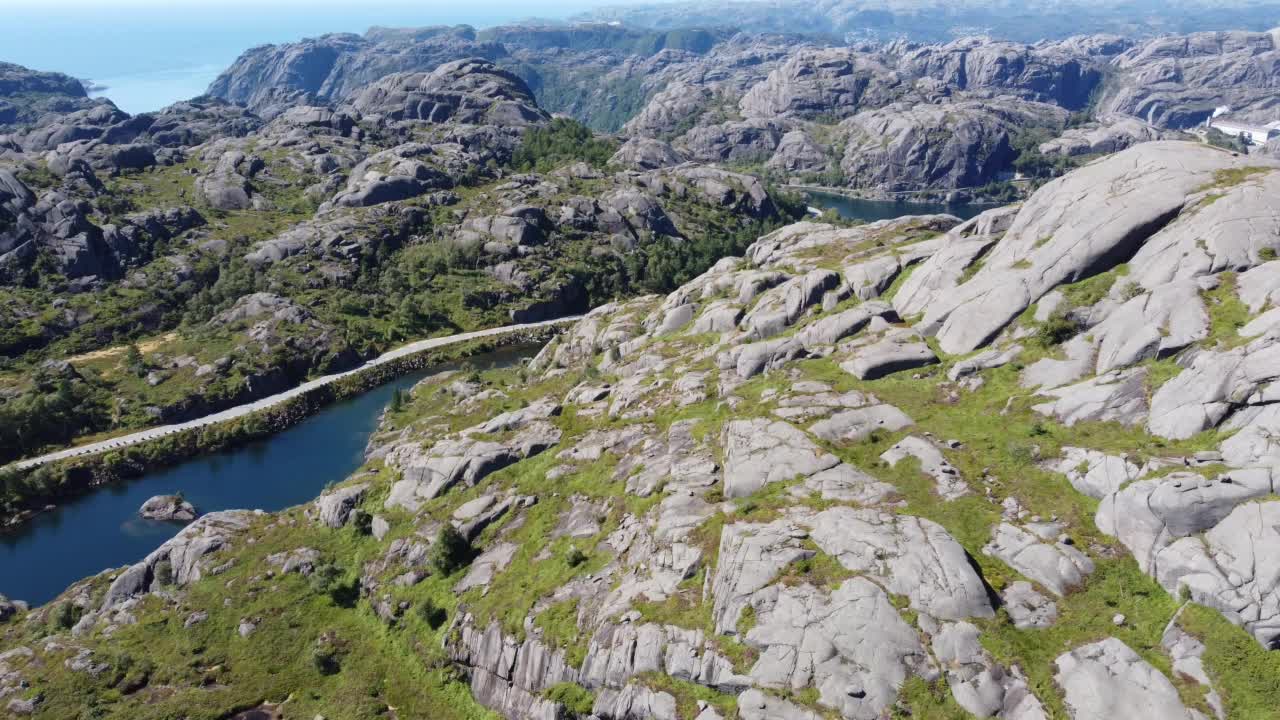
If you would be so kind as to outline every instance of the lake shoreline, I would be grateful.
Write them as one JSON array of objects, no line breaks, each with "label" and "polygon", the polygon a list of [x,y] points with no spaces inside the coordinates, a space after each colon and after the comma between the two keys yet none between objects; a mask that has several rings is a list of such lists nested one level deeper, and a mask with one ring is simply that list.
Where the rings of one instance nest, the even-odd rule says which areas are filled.
[{"label": "lake shoreline", "polygon": [[983,212],[1002,206],[1002,203],[971,202],[955,203],[921,201],[917,199],[880,199],[856,195],[852,190],[848,193],[814,189],[803,191],[807,201],[820,211],[835,213],[845,220],[871,222],[915,215],[949,214],[967,220]]},{"label": "lake shoreline", "polygon": [[916,204],[997,207],[1008,203],[969,194],[976,188],[954,190],[928,189],[916,191],[888,192],[824,186],[797,185],[786,187],[809,196],[819,195],[871,202],[911,205]]},{"label": "lake shoreline", "polygon": [[21,499],[19,507],[0,518],[0,536],[15,531],[40,514],[56,509],[56,502],[67,501],[116,483],[208,454],[231,450],[285,431],[331,405],[355,397],[402,376],[433,366],[461,360],[507,347],[543,345],[565,328],[568,319],[549,324],[521,328],[417,351],[357,368],[344,376],[295,395],[275,404],[229,419],[204,424],[89,455],[75,455],[24,468],[14,464],[1,469],[7,482],[39,480],[50,489]]}]

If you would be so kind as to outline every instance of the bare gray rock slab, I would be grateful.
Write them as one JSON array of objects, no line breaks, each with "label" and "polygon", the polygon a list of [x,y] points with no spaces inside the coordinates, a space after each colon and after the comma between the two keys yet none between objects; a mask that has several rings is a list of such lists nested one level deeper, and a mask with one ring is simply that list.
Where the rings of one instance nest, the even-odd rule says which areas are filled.
[{"label": "bare gray rock slab", "polygon": [[1194,720],[1196,716],[1183,705],[1172,682],[1117,638],[1107,638],[1101,641],[1080,647],[1059,656],[1055,662],[1057,669],[1055,680],[1064,693],[1065,706],[1075,720],[1111,720],[1122,717],[1143,718],[1158,718],[1170,720]]}]

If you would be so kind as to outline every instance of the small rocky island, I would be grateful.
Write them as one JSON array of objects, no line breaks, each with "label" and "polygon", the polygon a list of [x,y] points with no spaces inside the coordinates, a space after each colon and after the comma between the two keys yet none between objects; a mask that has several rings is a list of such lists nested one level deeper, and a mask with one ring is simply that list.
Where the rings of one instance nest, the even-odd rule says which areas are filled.
[{"label": "small rocky island", "polygon": [[196,508],[179,494],[159,495],[151,497],[140,508],[138,512],[140,517],[150,520],[187,522],[195,519],[197,515]]}]

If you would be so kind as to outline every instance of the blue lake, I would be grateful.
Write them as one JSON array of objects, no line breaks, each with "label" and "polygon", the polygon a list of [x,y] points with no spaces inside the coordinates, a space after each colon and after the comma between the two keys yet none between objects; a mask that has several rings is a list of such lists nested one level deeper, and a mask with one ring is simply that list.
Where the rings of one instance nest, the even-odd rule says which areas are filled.
[{"label": "blue lake", "polygon": [[967,220],[997,205],[954,204],[869,200],[854,198],[832,193],[811,191],[806,194],[812,204],[818,208],[835,210],[842,218],[870,222],[895,218],[907,215],[919,215],[945,213]]},{"label": "blue lake", "polygon": [[[330,406],[288,430],[229,452],[200,457],[135,479],[107,486],[40,515],[18,530],[0,535],[0,594],[37,605],[49,601],[75,581],[107,569],[136,562],[174,535],[182,525],[142,520],[136,515],[141,504],[153,495],[181,492],[201,513],[234,508],[278,510],[313,500],[328,483],[344,480],[362,464],[364,449],[395,389],[407,389],[427,375],[457,366],[452,362],[424,370],[377,387],[356,398]],[[509,366],[533,354],[538,348],[512,347],[468,359],[478,369]]]}]

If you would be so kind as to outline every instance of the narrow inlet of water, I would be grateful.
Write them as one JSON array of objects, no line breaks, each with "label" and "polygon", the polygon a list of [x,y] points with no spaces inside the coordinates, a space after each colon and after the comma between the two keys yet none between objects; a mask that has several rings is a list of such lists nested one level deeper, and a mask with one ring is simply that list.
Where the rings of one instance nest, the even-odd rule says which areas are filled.
[{"label": "narrow inlet of water", "polygon": [[842,218],[867,222],[892,219],[909,215],[950,214],[966,220],[996,206],[988,204],[954,204],[869,200],[849,197],[837,194],[814,191],[805,193],[812,204],[817,208],[835,210]]},{"label": "narrow inlet of water", "polygon": [[[38,516],[20,528],[0,536],[0,594],[36,605],[46,603],[74,582],[107,569],[137,562],[181,529],[182,525],[140,519],[136,512],[150,496],[181,492],[202,514],[225,509],[258,509],[276,511],[313,500],[328,483],[342,481],[363,464],[364,449],[395,389],[406,390],[430,374],[456,368],[460,363],[445,363],[391,381],[361,395],[326,408],[285,431],[231,451],[194,458],[177,465],[95,490]],[[510,366],[536,353],[539,347],[523,346],[474,356],[464,361],[479,369]]]}]

